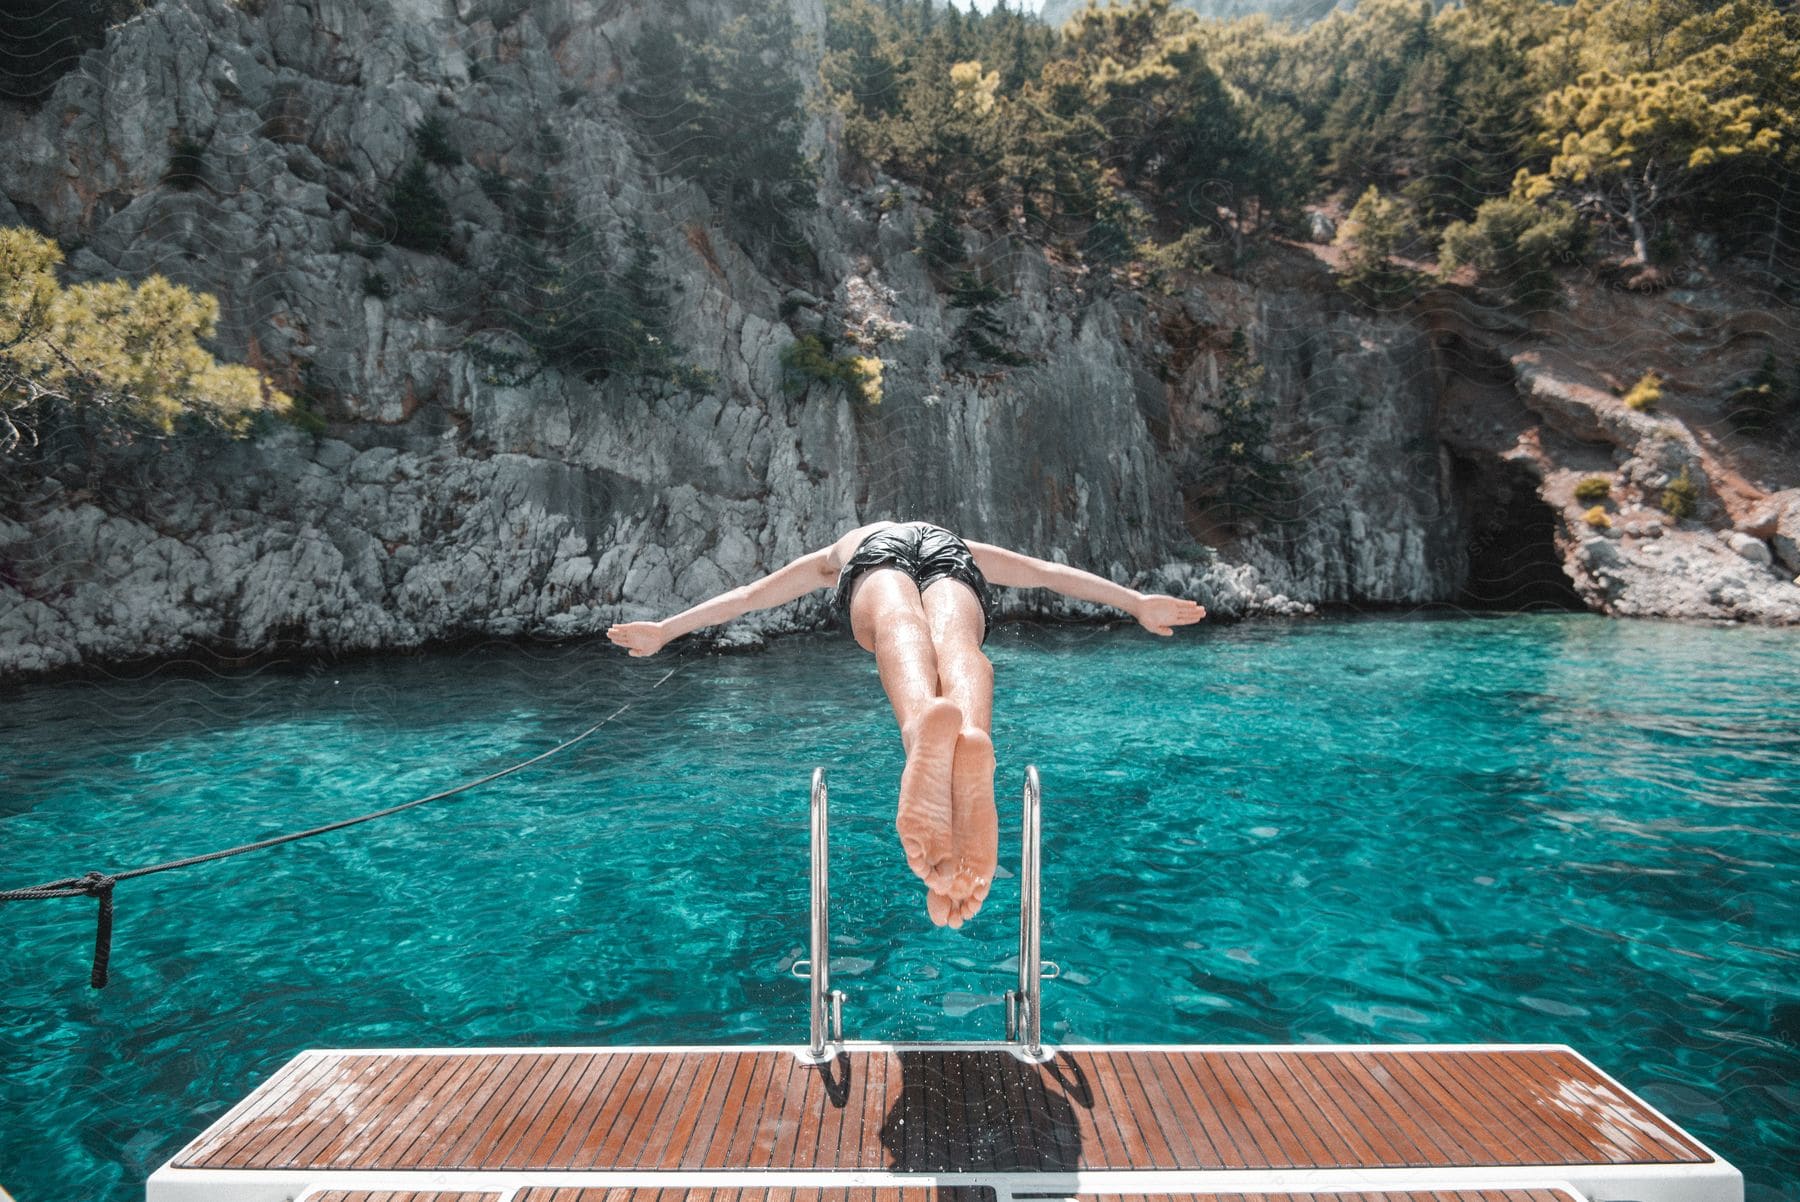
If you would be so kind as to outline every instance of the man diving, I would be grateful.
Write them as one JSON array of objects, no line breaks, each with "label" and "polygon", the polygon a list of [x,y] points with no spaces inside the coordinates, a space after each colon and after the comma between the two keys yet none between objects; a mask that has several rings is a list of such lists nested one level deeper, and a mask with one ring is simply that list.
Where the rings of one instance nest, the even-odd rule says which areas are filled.
[{"label": "man diving", "polygon": [[998,823],[993,790],[995,758],[991,737],[993,668],[981,649],[993,615],[989,585],[1049,588],[1066,596],[1122,609],[1153,633],[1169,637],[1175,626],[1199,622],[1206,611],[1195,602],[1160,594],[1142,594],[1085,571],[960,537],[931,523],[882,521],[853,529],[828,546],[798,558],[773,573],[709,599],[667,619],[614,624],[607,636],[635,656],[649,656],[680,635],[836,586],[835,603],[859,645],[876,655],[879,676],[897,720],[906,757],[895,822],[910,868],[927,885],[927,910],[934,924],[959,927],[982,907],[997,864]]}]

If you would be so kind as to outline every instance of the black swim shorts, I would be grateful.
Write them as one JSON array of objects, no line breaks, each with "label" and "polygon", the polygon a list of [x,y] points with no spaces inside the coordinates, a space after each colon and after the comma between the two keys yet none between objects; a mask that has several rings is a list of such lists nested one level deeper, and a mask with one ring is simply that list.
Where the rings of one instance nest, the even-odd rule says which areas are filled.
[{"label": "black swim shorts", "polygon": [[983,617],[983,643],[993,620],[993,605],[989,587],[966,544],[952,532],[929,523],[915,522],[886,527],[867,536],[844,566],[839,577],[835,599],[836,608],[846,628],[850,627],[849,606],[853,584],[863,573],[877,567],[899,568],[914,580],[921,593],[934,582],[947,577],[964,583],[974,592],[981,605]]}]

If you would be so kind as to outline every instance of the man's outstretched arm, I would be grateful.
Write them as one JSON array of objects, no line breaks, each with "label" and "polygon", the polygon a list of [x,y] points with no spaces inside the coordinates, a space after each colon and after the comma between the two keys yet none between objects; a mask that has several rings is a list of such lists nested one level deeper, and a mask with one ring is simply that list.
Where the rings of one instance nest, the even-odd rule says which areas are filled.
[{"label": "man's outstretched arm", "polygon": [[1077,568],[1040,559],[997,546],[975,542],[966,543],[985,577],[993,584],[1022,588],[1045,587],[1067,596],[1121,609],[1135,617],[1145,628],[1162,636],[1172,635],[1174,626],[1196,623],[1206,616],[1204,608],[1192,601],[1161,594],[1143,594]]},{"label": "man's outstretched arm", "polygon": [[729,590],[662,621],[644,621],[614,624],[607,632],[610,640],[629,649],[632,656],[651,656],[673,639],[703,627],[722,623],[748,613],[778,606],[835,583],[836,577],[828,562],[829,547],[798,558],[782,568],[748,584]]}]

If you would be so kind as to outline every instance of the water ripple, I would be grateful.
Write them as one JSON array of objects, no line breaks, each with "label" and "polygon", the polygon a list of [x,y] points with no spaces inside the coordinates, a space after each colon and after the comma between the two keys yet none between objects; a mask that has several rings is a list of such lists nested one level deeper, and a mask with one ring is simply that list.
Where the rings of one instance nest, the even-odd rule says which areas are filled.
[{"label": "water ripple", "polygon": [[[988,913],[959,933],[930,928],[891,831],[900,752],[870,661],[842,639],[787,640],[756,656],[684,656],[681,675],[652,693],[667,661],[632,662],[604,647],[472,648],[442,655],[21,688],[0,711],[0,822],[9,884],[155,860],[347,816],[456,783],[552,745],[628,699],[633,710],[553,766],[359,830],[122,886],[113,986],[100,995],[84,988],[93,906],[81,900],[6,907],[9,954],[0,964],[0,1109],[36,1117],[0,1133],[0,1178],[21,1197],[136,1198],[150,1168],[299,1048],[364,1044],[796,1041],[804,1037],[804,987],[786,973],[806,936],[806,773],[824,763],[833,778],[834,953],[853,1035],[898,1038],[998,1038],[998,998],[1015,972],[1017,883],[1003,872]],[[1169,641],[1123,629],[1004,627],[994,635],[1004,848],[1017,846],[1016,784],[1028,760],[1045,778],[1045,953],[1065,970],[1045,991],[1046,1028],[1057,1041],[1303,1042],[1516,1040],[1572,1043],[1741,1165],[1763,1202],[1800,1202],[1791,1174],[1800,1131],[1794,1088],[1800,948],[1800,707],[1790,633],[1547,616],[1200,628]]]}]

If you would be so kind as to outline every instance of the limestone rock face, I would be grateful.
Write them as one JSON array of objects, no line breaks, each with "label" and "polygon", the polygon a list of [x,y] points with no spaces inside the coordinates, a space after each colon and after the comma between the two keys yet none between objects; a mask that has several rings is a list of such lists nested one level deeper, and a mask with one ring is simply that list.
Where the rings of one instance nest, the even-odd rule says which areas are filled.
[{"label": "limestone rock face", "polygon": [[1344,311],[1303,293],[1277,293],[1262,300],[1259,351],[1283,436],[1311,453],[1289,470],[1291,495],[1281,519],[1243,541],[1241,553],[1280,592],[1303,602],[1419,603],[1453,597],[1465,572],[1464,533],[1435,436],[1438,379],[1427,334],[1410,323]]},{"label": "limestone rock face", "polygon": [[[1609,526],[1596,529],[1586,521],[1587,503],[1573,497],[1574,481],[1584,474],[1561,468],[1545,453],[1546,499],[1557,503],[1561,524],[1557,540],[1576,590],[1591,607],[1616,616],[1668,616],[1779,623],[1800,623],[1800,592],[1790,572],[1775,571],[1769,542],[1742,530],[1707,528],[1726,514],[1723,501],[1708,481],[1717,466],[1687,424],[1669,415],[1633,412],[1610,394],[1580,381],[1568,365],[1547,366],[1530,351],[1516,356],[1522,398],[1554,430],[1568,436],[1563,457],[1577,460],[1604,446],[1615,464],[1611,501],[1618,509]],[[1779,539],[1778,527],[1798,489],[1765,498],[1746,523]],[[1694,485],[1694,512],[1685,519],[1663,512],[1671,485],[1684,478]]]},{"label": "limestone rock face", "polygon": [[[1172,465],[1145,418],[1147,372],[1122,336],[1137,314],[1070,292],[1038,248],[1003,240],[985,245],[975,266],[1013,296],[1001,313],[1025,365],[998,372],[945,363],[962,322],[916,254],[921,217],[913,196],[838,185],[833,125],[816,119],[806,135],[827,183],[806,232],[821,271],[806,289],[780,283],[722,234],[703,193],[654,162],[619,101],[649,3],[323,0],[303,5],[164,0],[120,27],[36,112],[0,107],[1,214],[60,239],[74,280],[160,273],[221,299],[220,351],[261,366],[289,391],[323,399],[334,436],[272,430],[242,444],[203,436],[115,451],[90,489],[25,482],[6,495],[0,532],[0,672],[23,673],[208,646],[230,651],[407,647],[462,634],[594,635],[615,619],[663,614],[776,567],[863,519],[915,515],[1132,582],[1156,568],[1228,616],[1294,605],[1240,567],[1167,568],[1187,539]],[[697,392],[617,378],[594,385],[553,371],[499,383],[481,365],[468,304],[507,224],[493,180],[515,189],[544,178],[616,252],[634,224],[652,236],[690,361],[717,381]],[[427,117],[441,118],[464,162],[430,168],[455,218],[449,256],[394,246],[381,222],[389,185],[416,150],[412,131]],[[881,404],[864,404],[839,387],[785,388],[781,354],[802,330],[829,325],[883,360]],[[815,625],[826,612],[822,594],[742,625],[742,636]],[[200,171],[187,188],[168,178],[178,142],[200,149]],[[821,0],[793,0],[801,32],[822,30]],[[1048,612],[1044,598],[1008,597],[1017,613]],[[813,63],[784,64],[810,82]]]},{"label": "limestone rock face", "polygon": [[[867,519],[919,517],[1144,588],[1194,595],[1220,617],[1298,613],[1329,603],[1411,604],[1454,597],[1468,568],[1467,534],[1442,438],[1444,367],[1430,336],[1412,317],[1356,313],[1304,249],[1272,247],[1277,270],[1255,286],[1214,275],[1153,298],[1007,233],[966,238],[971,267],[1008,298],[994,309],[1019,365],[986,363],[968,350],[968,322],[917,252],[929,214],[914,189],[887,179],[844,183],[835,118],[814,115],[804,137],[821,179],[820,208],[802,224],[813,268],[799,281],[731,241],[703,191],[658,161],[622,104],[652,0],[162,0],[117,28],[35,111],[0,105],[0,222],[28,224],[62,242],[71,281],[159,273],[220,298],[219,353],[258,366],[330,419],[319,434],[276,425],[242,443],[201,435],[124,447],[56,481],[13,471],[0,484],[0,674],[15,675],[209,647],[232,653],[406,647],[467,635],[593,637],[615,620],[663,615],[768,571]],[[618,374],[594,384],[553,369],[513,376],[490,368],[507,337],[488,310],[484,275],[514,226],[509,204],[541,182],[615,260],[638,228],[651,238],[686,359],[713,382],[690,390]],[[1610,611],[1784,616],[1787,580],[1712,539],[1679,567],[1614,541],[1621,562],[1580,566],[1592,604]],[[1521,370],[1525,398],[1553,428],[1620,448],[1622,474],[1649,490],[1704,462],[1696,443],[1567,393],[1553,372]],[[445,254],[403,249],[384,220],[390,186],[419,149],[414,130],[437,117],[462,161],[427,168],[454,221]],[[782,355],[801,334],[824,330],[881,362],[880,403],[788,378]],[[823,622],[827,599],[820,593],[732,628],[738,642]],[[1790,577],[1800,554],[1800,510],[1789,500],[1764,534]],[[1232,398],[1249,395],[1272,416],[1279,438],[1228,438]],[[1038,596],[1002,593],[1003,610],[1018,614],[1099,612]],[[1211,520],[1232,487],[1264,511],[1238,530]],[[823,0],[790,0],[800,32],[818,39]],[[1281,495],[1231,482],[1252,461]],[[815,88],[816,62],[772,64]],[[198,148],[198,175],[174,179],[171,164]],[[694,14],[730,11],[728,0],[695,0]]]},{"label": "limestone rock face", "polygon": [[1655,617],[1672,615],[1740,621],[1800,623],[1800,590],[1792,581],[1739,554],[1722,538],[1710,531],[1682,531],[1644,542],[1591,535],[1578,542],[1569,560],[1578,589],[1604,611],[1620,616]]},{"label": "limestone rock face", "polygon": [[1800,574],[1800,489],[1788,489],[1771,494],[1753,509],[1740,524],[1741,532],[1758,540],[1766,540],[1776,560],[1790,572]]},{"label": "limestone rock face", "polygon": [[1750,535],[1739,532],[1731,532],[1725,536],[1727,545],[1742,558],[1754,564],[1765,567],[1772,565],[1772,556],[1768,544]]}]

